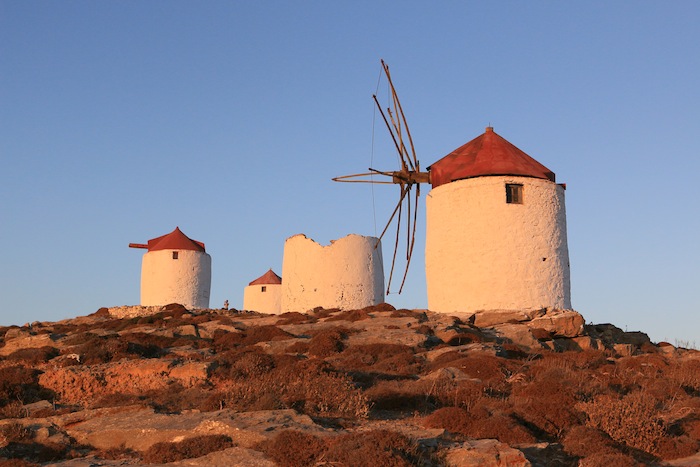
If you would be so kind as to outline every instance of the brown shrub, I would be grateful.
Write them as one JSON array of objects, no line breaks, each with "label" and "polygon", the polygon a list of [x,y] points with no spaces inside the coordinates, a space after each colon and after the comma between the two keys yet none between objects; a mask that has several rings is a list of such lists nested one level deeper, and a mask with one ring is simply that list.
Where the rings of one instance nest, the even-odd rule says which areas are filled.
[{"label": "brown shrub", "polygon": [[37,467],[41,465],[38,463],[32,462],[22,459],[0,459],[0,467]]},{"label": "brown shrub", "polygon": [[665,429],[663,421],[659,417],[658,403],[655,398],[641,391],[637,391],[621,398],[616,396],[608,395],[602,395],[590,402],[585,402],[577,405],[588,415],[588,425],[606,432],[615,441],[654,455],[659,450],[661,441],[665,435]]},{"label": "brown shrub", "polygon": [[2,427],[0,431],[0,435],[5,443],[30,441],[34,437],[34,433],[29,427],[25,427],[22,423],[13,422]]},{"label": "brown shrub", "polygon": [[637,467],[642,465],[635,460],[635,458],[630,455],[619,452],[603,452],[599,453],[596,453],[581,460],[578,467]]},{"label": "brown shrub", "polygon": [[304,354],[309,353],[309,345],[308,341],[298,340],[286,348],[285,352],[289,353]]},{"label": "brown shrub", "polygon": [[336,353],[342,352],[345,347],[342,341],[346,336],[346,335],[341,328],[326,328],[328,329],[323,329],[313,335],[308,344],[308,350],[309,354],[320,358],[324,358]]},{"label": "brown shrub", "polygon": [[279,320],[276,322],[276,326],[284,325],[297,324],[314,323],[318,321],[318,318],[311,316],[307,314],[303,314],[298,312],[287,312],[279,315]]},{"label": "brown shrub", "polygon": [[23,361],[29,364],[35,365],[37,364],[44,363],[59,355],[59,351],[57,348],[49,346],[45,346],[40,348],[30,348],[20,349],[7,356],[7,360],[16,361]]},{"label": "brown shrub", "polygon": [[578,457],[584,458],[597,453],[614,453],[619,451],[616,447],[616,443],[604,432],[596,428],[585,426],[575,426],[563,437],[562,444],[564,451],[569,454]]},{"label": "brown shrub", "polygon": [[502,442],[510,444],[531,443],[536,440],[526,429],[509,416],[496,412],[489,411],[484,405],[467,410],[456,407],[447,407],[437,410],[425,419],[425,424],[430,427],[446,429],[451,432],[478,439],[485,438],[497,439]]},{"label": "brown shrub", "polygon": [[315,465],[317,460],[323,456],[327,450],[326,442],[321,438],[315,435],[294,430],[283,430],[275,438],[261,442],[257,448],[266,454],[282,467],[295,467],[305,465]]},{"label": "brown shrub", "polygon": [[418,443],[399,433],[386,430],[369,431],[350,433],[339,436],[329,442],[328,451],[324,459],[332,465],[336,464],[351,467],[397,467],[421,465],[427,462],[426,456],[419,451]]},{"label": "brown shrub", "polygon": [[334,315],[327,319],[327,321],[345,321],[354,322],[373,318],[366,309],[361,309],[359,310],[349,310],[340,312]]},{"label": "brown shrub", "polygon": [[507,365],[511,363],[506,360],[486,353],[472,352],[466,353],[453,351],[444,353],[437,357],[430,365],[430,371],[434,371],[442,368],[451,367],[457,368],[468,374],[473,378],[477,378],[486,383],[491,383],[496,384],[505,381]]},{"label": "brown shrub", "polygon": [[671,460],[690,456],[696,453],[700,448],[700,443],[685,435],[675,437],[666,437],[660,440],[657,448],[655,454],[663,460]]},{"label": "brown shrub", "polygon": [[158,463],[168,463],[180,460],[201,457],[210,453],[227,449],[235,445],[229,436],[221,435],[203,435],[183,440],[180,442],[162,442],[154,444],[144,452],[142,457],[144,462],[149,464]]},{"label": "brown shrub", "polygon": [[51,399],[55,396],[53,392],[39,385],[38,381],[39,371],[22,366],[14,366],[0,368],[0,408],[14,402],[18,402],[25,404],[39,401],[45,399]]},{"label": "brown shrub", "polygon": [[560,437],[568,428],[583,423],[583,418],[576,406],[577,401],[576,392],[578,388],[577,384],[572,378],[572,371],[561,368],[553,368],[537,374],[537,379],[529,383],[514,385],[511,396],[515,413],[525,421],[532,424],[542,431],[556,438]]},{"label": "brown shrub", "polygon": [[10,442],[0,450],[0,458],[4,457],[12,459],[22,459],[26,461],[41,463],[45,463],[64,459],[66,455],[66,449],[62,446],[50,443],[45,444],[34,442]]},{"label": "brown shrub", "polygon": [[432,398],[423,382],[407,380],[380,380],[363,392],[368,399],[374,410],[403,411],[425,411],[433,408],[433,402]]},{"label": "brown shrub", "polygon": [[288,339],[294,337],[293,335],[273,325],[264,325],[262,326],[254,326],[249,328],[244,331],[244,337],[242,344],[249,346],[253,345],[259,342]]},{"label": "brown shrub", "polygon": [[411,375],[419,373],[421,368],[421,362],[416,358],[414,350],[409,346],[401,344],[373,343],[375,344],[354,345],[349,347],[343,351],[336,362],[337,366],[346,370],[354,370],[369,371],[385,373],[396,375]]},{"label": "brown shrub", "polygon": [[[394,306],[388,303],[384,302],[376,305],[366,306],[368,307],[363,308],[364,311],[371,312],[385,312],[392,311],[396,310]],[[401,310],[404,311],[410,311],[408,310]]]},{"label": "brown shrub", "polygon": [[233,332],[217,329],[213,334],[211,346],[217,352],[224,352],[233,349],[242,345],[245,335],[239,332]]}]

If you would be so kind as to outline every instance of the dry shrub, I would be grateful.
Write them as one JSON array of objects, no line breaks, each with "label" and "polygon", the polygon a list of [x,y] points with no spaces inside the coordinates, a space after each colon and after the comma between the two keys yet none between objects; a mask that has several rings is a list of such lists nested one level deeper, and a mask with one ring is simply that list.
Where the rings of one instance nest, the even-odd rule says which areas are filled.
[{"label": "dry shrub", "polygon": [[340,309],[336,308],[329,309],[325,309],[321,307],[315,307],[311,312],[316,318],[321,319],[326,318],[330,316],[334,313],[340,312]]},{"label": "dry shrub", "polygon": [[569,427],[583,423],[581,413],[576,409],[578,384],[573,377],[573,372],[565,368],[558,368],[554,367],[539,373],[536,380],[529,383],[514,385],[511,396],[514,410],[521,419],[535,426],[544,433],[557,438],[561,436]]},{"label": "dry shrub", "polygon": [[309,354],[320,358],[324,358],[336,353],[342,352],[345,347],[342,341],[346,336],[346,335],[342,328],[326,328],[328,329],[323,329],[313,335],[308,344],[308,350]]},{"label": "dry shrub", "polygon": [[262,326],[254,326],[249,328],[244,331],[243,345],[251,346],[259,342],[264,342],[276,340],[280,340],[293,338],[293,335],[273,325],[264,325]]},{"label": "dry shrub", "polygon": [[355,418],[365,418],[370,410],[367,399],[346,374],[332,372],[326,365],[321,365],[319,360],[300,360],[292,356],[282,355],[274,357],[263,353],[245,352],[227,369],[222,367],[216,369],[213,376],[218,378],[222,375],[226,378],[217,385],[221,393],[220,405],[242,411],[293,408],[310,415],[328,417]]},{"label": "dry shrub", "polygon": [[[363,309],[364,311],[371,312],[383,312],[394,311],[396,310],[394,306],[388,303],[384,302],[383,302],[376,305],[371,305],[364,308]],[[403,311],[410,311],[408,310],[400,310]]]},{"label": "dry shrub", "polygon": [[38,381],[39,371],[22,366],[14,366],[0,368],[0,407],[5,407],[17,402],[24,404],[31,403],[46,399],[51,399],[55,396],[53,392],[39,385]]},{"label": "dry shrub", "polygon": [[190,459],[204,456],[212,452],[220,451],[235,446],[230,437],[223,435],[203,435],[183,440],[180,442],[162,442],[154,444],[143,453],[143,462],[150,464],[160,464],[173,462],[185,459]]},{"label": "dry shrub", "polygon": [[336,362],[337,366],[346,370],[353,370],[368,371],[398,375],[413,375],[419,373],[421,368],[421,362],[416,358],[414,350],[409,346],[401,344],[375,343],[374,344],[354,345],[349,347],[343,351]]},{"label": "dry shrub", "polygon": [[40,348],[30,348],[20,349],[7,356],[7,360],[16,361],[23,361],[29,364],[33,364],[34,365],[46,362],[59,355],[59,351],[57,348],[49,346],[45,346]]},{"label": "dry shrub", "polygon": [[601,430],[608,434],[615,441],[651,454],[656,454],[665,435],[664,423],[660,418],[656,399],[642,391],[637,391],[620,398],[612,395],[602,395],[590,402],[585,402],[577,405],[588,415],[588,425]]},{"label": "dry shrub", "polygon": [[404,411],[424,411],[432,408],[433,404],[431,395],[426,393],[425,385],[421,381],[399,380],[380,380],[372,386],[364,391],[364,395],[366,396],[372,405],[373,410]]},{"label": "dry shrub", "polygon": [[373,317],[364,309],[359,310],[353,310],[343,311],[334,315],[327,319],[327,321],[345,321],[354,322],[369,319]]},{"label": "dry shrub", "polygon": [[315,435],[294,430],[283,430],[275,438],[264,441],[258,444],[257,448],[267,455],[282,467],[295,467],[305,465],[315,465],[317,461],[324,455],[327,450],[326,442],[321,438]]},{"label": "dry shrub", "polygon": [[673,366],[668,373],[669,380],[681,387],[688,395],[695,397],[700,397],[700,360],[684,360]]},{"label": "dry shrub", "polygon": [[283,325],[300,324],[314,323],[319,320],[315,317],[311,316],[307,314],[303,314],[299,312],[287,312],[279,315],[279,319],[276,323],[277,326]]},{"label": "dry shrub", "polygon": [[22,459],[0,459],[0,467],[36,467],[40,466],[40,464]]},{"label": "dry shrub", "polygon": [[41,463],[46,463],[61,460],[66,457],[67,452],[66,447],[51,443],[44,444],[30,441],[24,441],[22,442],[11,442],[0,449],[0,458],[4,457],[11,459],[22,459],[26,461]]},{"label": "dry shrub", "polygon": [[583,459],[578,463],[579,467],[637,467],[641,465],[635,458],[630,455],[619,452],[604,452],[593,454],[590,456]]},{"label": "dry shrub", "polygon": [[301,354],[305,354],[309,352],[309,342],[304,340],[298,340],[292,344],[285,349],[285,352],[290,353]]},{"label": "dry shrub", "polygon": [[456,407],[446,407],[437,410],[425,419],[426,426],[434,428],[442,428],[448,431],[477,439],[488,438],[497,439],[502,442],[510,444],[527,443],[532,443],[537,440],[522,426],[509,416],[495,411],[491,411],[485,406],[481,405],[468,410]]},{"label": "dry shrub", "polygon": [[341,465],[349,467],[407,467],[426,464],[428,460],[419,449],[418,443],[402,434],[386,430],[372,430],[345,434],[337,437],[329,442],[329,447],[324,460],[331,465]]},{"label": "dry shrub", "polygon": [[655,453],[657,456],[664,460],[669,460],[687,457],[696,453],[700,448],[700,443],[685,435],[675,437],[666,437],[660,440],[658,447]]},{"label": "dry shrub", "polygon": [[[88,365],[106,363],[128,356],[128,343],[118,335],[100,336],[87,332],[85,333],[77,334],[66,339],[65,344],[74,347],[69,350],[70,353],[76,353],[81,355],[81,362]],[[135,358],[132,354],[131,358]]]},{"label": "dry shrub", "polygon": [[20,423],[13,422],[3,426],[0,430],[0,445],[13,442],[24,442],[29,441],[34,438],[34,433],[31,428],[27,427]]},{"label": "dry shrub", "polygon": [[457,368],[474,378],[478,378],[485,383],[490,384],[497,385],[505,381],[507,370],[508,361],[504,359],[489,354],[477,352],[472,352],[466,353],[453,351],[444,353],[437,357],[431,364],[430,371],[434,371],[442,368],[451,367]]},{"label": "dry shrub", "polygon": [[[443,378],[437,378],[431,381],[421,381],[425,388],[425,393],[436,406],[441,407],[459,407],[470,410],[482,401],[485,396],[486,388],[483,383],[472,380],[456,380],[445,377]],[[429,382],[430,386],[426,386]]]},{"label": "dry shrub", "polygon": [[214,331],[211,346],[217,352],[224,352],[233,349],[242,345],[245,334],[238,332],[232,332],[218,329]]},{"label": "dry shrub", "polygon": [[562,438],[562,445],[565,452],[573,456],[584,458],[595,454],[606,453],[618,453],[620,449],[617,449],[615,441],[610,438],[606,433],[596,428],[585,426],[575,426]]}]

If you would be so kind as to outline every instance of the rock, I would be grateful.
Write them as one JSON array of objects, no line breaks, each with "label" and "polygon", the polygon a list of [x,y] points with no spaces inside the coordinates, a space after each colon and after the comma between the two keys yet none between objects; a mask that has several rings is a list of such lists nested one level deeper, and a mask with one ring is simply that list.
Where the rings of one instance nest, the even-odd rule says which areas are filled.
[{"label": "rock", "polygon": [[636,346],[635,346],[631,344],[614,344],[613,347],[614,350],[617,354],[618,355],[622,357],[628,356],[632,356],[636,350]]},{"label": "rock", "polygon": [[545,314],[545,309],[540,310],[486,310],[476,312],[474,316],[474,325],[478,327],[490,327],[498,324],[523,322],[530,321],[534,318]]},{"label": "rock", "polygon": [[528,327],[544,329],[549,332],[555,337],[575,337],[584,335],[584,328],[585,320],[581,314],[572,310],[549,310],[542,316],[536,317],[527,323]]},{"label": "rock", "polygon": [[493,327],[499,337],[519,346],[528,348],[529,349],[537,349],[542,348],[542,344],[533,336],[528,327],[521,324],[501,324]]},{"label": "rock", "polygon": [[445,457],[445,465],[452,467],[476,466],[483,467],[499,467],[503,466],[514,467],[526,467],[531,465],[522,452],[496,440],[490,439],[482,439],[480,440],[469,440],[456,447],[450,448]]},{"label": "rock", "polygon": [[157,442],[171,442],[201,435],[221,434],[230,436],[239,447],[251,448],[261,441],[275,436],[279,430],[288,429],[321,434],[327,430],[315,424],[307,415],[301,415],[290,409],[238,413],[226,409],[221,411],[202,413],[158,414],[149,409],[143,409],[138,411],[112,414],[91,418],[82,422],[69,425],[66,430],[77,442],[92,445],[99,449],[118,448],[123,445],[128,448],[138,451],[144,451]]},{"label": "rock", "polygon": [[31,335],[27,335],[23,333],[19,333],[21,337],[17,337],[9,340],[6,338],[5,346],[0,349],[0,356],[7,356],[18,350],[32,348],[40,348],[46,346],[54,346],[53,335],[47,334]]}]

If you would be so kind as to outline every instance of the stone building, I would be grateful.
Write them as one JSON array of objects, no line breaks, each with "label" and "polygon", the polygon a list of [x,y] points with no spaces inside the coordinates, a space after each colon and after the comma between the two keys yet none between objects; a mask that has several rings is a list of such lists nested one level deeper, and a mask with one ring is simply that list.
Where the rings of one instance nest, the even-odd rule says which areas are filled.
[{"label": "stone building", "polygon": [[257,312],[277,314],[281,313],[282,282],[282,278],[275,273],[271,268],[267,272],[260,277],[250,282],[244,290],[243,310],[257,311]]},{"label": "stone building", "polygon": [[206,253],[204,243],[190,239],[176,227],[173,232],[150,240],[145,244],[128,244],[132,248],[140,248],[148,250],[143,257],[141,275],[141,306],[154,306],[178,303],[189,309],[200,309],[209,308],[209,304],[211,281],[211,256]]},{"label": "stone building", "polygon": [[429,167],[432,190],[427,194],[425,263],[429,310],[441,312],[548,308],[571,309],[569,261],[565,206],[565,185],[556,183],[554,173],[487,127],[485,133],[455,150]]}]

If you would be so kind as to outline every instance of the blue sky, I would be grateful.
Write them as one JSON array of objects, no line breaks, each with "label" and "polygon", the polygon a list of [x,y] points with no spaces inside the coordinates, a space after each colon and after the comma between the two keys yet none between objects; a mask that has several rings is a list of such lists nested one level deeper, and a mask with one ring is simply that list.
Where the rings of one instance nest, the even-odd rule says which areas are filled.
[{"label": "blue sky", "polygon": [[[280,274],[285,238],[301,232],[323,244],[350,233],[375,235],[387,218],[398,196],[397,187],[334,184],[332,176],[364,171],[369,165],[390,170],[397,165],[384,128],[373,124],[373,101],[382,57],[390,66],[423,167],[484,132],[486,125],[557,173],[558,181],[566,183],[573,306],[592,323],[611,322],[624,329],[645,331],[655,340],[700,342],[700,214],[697,177],[700,172],[700,3],[691,1],[544,2],[408,2],[356,1],[165,2],[0,1],[0,6],[0,233],[0,325],[59,319],[91,313],[100,307],[138,303],[141,251],[127,248],[128,242],[143,242],[179,227],[189,236],[205,243],[213,259],[212,306],[242,306],[243,287],[271,267]],[[404,294],[386,297],[395,306],[421,308],[427,305],[424,270],[424,213],[421,209],[416,250]]]}]

